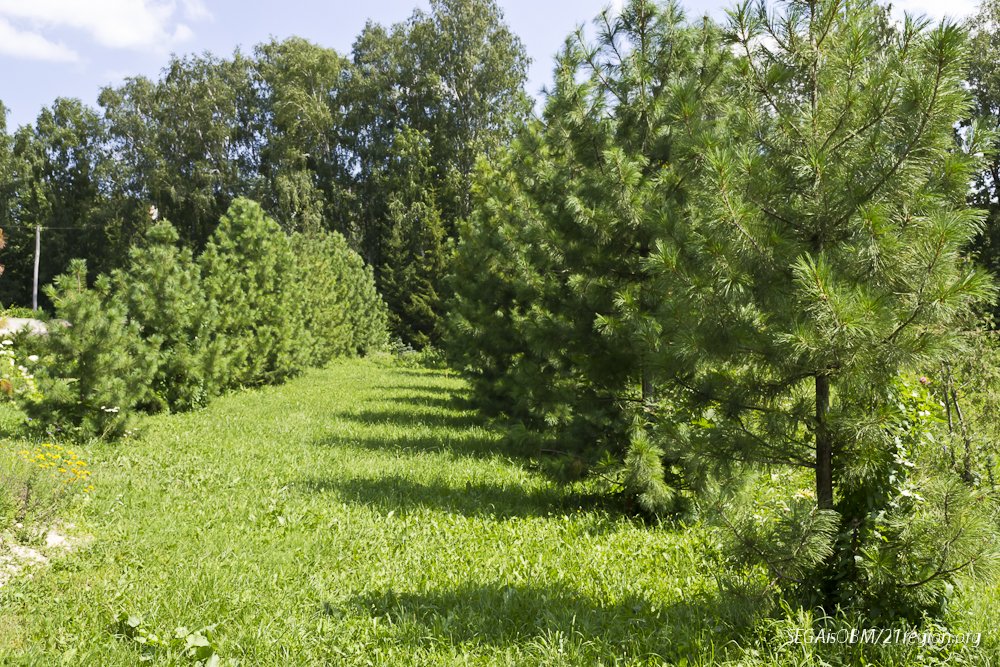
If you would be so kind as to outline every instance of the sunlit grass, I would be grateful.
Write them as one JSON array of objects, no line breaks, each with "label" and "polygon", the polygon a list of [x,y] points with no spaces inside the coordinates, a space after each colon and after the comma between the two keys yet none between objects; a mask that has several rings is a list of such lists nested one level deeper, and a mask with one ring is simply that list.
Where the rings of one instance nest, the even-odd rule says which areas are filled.
[{"label": "sunlit grass", "polygon": [[[139,436],[123,443],[90,447],[95,490],[71,514],[79,529],[94,536],[91,545],[0,591],[0,663],[134,665],[144,659],[156,664],[193,664],[202,649],[243,665],[493,665],[708,664],[744,658],[746,664],[823,664],[820,660],[756,637],[739,626],[748,609],[718,596],[715,574],[699,548],[702,531],[649,526],[619,515],[576,488],[555,485],[500,445],[499,436],[462,405],[463,382],[443,372],[403,367],[384,359],[347,361],[308,374],[284,386],[229,395],[202,412],[146,419]],[[978,654],[986,665],[995,649],[985,645]],[[190,636],[209,646],[190,648]]]}]

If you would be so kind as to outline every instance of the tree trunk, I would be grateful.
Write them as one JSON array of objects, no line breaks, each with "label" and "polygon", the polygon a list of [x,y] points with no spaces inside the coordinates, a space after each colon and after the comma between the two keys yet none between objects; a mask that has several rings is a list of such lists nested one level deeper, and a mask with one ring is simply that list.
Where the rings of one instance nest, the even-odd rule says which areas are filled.
[{"label": "tree trunk", "polygon": [[817,375],[815,379],[816,405],[816,433],[815,437],[816,457],[816,496],[819,509],[833,509],[833,444],[828,422],[828,414],[830,403],[830,386],[829,377],[822,375]]}]

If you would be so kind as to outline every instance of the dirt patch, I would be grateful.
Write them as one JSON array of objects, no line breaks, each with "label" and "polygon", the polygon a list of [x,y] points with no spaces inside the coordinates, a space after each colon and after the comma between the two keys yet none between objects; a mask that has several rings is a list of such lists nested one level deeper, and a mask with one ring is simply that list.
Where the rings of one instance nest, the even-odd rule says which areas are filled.
[{"label": "dirt patch", "polygon": [[34,570],[47,566],[52,558],[56,558],[71,552],[86,542],[86,538],[72,534],[73,524],[48,527],[43,531],[42,544],[36,545],[19,544],[0,535],[0,588],[16,577],[23,575],[30,578]]}]

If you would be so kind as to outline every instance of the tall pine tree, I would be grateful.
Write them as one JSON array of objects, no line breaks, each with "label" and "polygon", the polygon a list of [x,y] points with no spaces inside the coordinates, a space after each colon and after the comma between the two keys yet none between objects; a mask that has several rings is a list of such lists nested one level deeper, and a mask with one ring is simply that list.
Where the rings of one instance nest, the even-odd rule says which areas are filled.
[{"label": "tall pine tree", "polygon": [[[652,316],[663,293],[650,284],[649,259],[665,220],[684,215],[691,179],[701,166],[697,150],[714,104],[716,83],[725,61],[718,30],[709,23],[688,27],[677,4],[634,0],[617,13],[608,10],[597,19],[597,39],[591,44],[581,31],[569,39],[557,67],[555,89],[547,100],[543,118],[523,132],[503,164],[482,166],[477,193],[479,204],[458,251],[451,342],[458,363],[468,371],[481,401],[556,440],[549,448],[590,459],[607,449],[621,462],[636,415],[641,419],[656,390],[653,354],[659,339],[659,325]],[[655,448],[628,459],[639,464],[662,456]],[[666,498],[671,494],[632,488],[645,498]],[[653,476],[631,473],[627,478],[661,482]],[[664,502],[643,502],[651,510],[664,510]],[[643,448],[647,440],[637,436],[635,448]]]}]

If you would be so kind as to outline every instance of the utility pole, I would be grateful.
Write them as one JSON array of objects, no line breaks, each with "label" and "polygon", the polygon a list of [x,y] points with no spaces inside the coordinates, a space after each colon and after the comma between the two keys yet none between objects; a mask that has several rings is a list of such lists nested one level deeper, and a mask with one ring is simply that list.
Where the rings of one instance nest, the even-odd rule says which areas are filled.
[{"label": "utility pole", "polygon": [[35,250],[34,263],[33,282],[32,305],[32,311],[38,311],[38,283],[40,256],[40,232],[41,226],[36,223],[35,234]]}]

